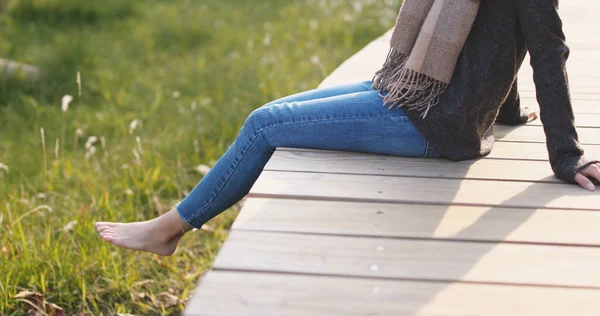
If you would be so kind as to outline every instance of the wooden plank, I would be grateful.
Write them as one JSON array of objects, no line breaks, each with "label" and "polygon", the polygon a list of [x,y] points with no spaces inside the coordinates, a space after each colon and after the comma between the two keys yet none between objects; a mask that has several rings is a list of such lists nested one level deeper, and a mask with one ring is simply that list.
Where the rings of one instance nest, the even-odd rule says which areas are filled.
[{"label": "wooden plank", "polygon": [[547,245],[470,242],[453,242],[433,240],[413,240],[386,238],[349,237],[280,233],[251,232],[238,230],[231,232],[212,268],[224,270],[243,270],[260,272],[303,273],[319,275],[335,275],[386,278],[494,283],[563,286],[600,288],[599,249],[594,247],[570,247]]},{"label": "wooden plank", "polygon": [[292,233],[308,233],[353,236],[444,239],[501,242],[515,242],[584,245],[600,246],[600,212],[586,211],[535,209],[522,209],[491,207],[427,205],[330,201],[256,198],[248,198],[245,203],[233,226],[234,230],[266,231]]},{"label": "wooden plank", "polygon": [[[524,159],[541,160],[548,161],[548,154],[546,144],[542,143],[529,143],[507,142],[496,142],[492,151],[486,158],[511,159]],[[591,159],[596,159],[596,157],[600,157],[600,146],[596,145],[583,145],[585,155]]]},{"label": "wooden plank", "polygon": [[[509,142],[495,142],[492,152],[487,156],[480,159],[511,159],[524,160],[522,159],[533,160],[548,161],[548,155],[546,145],[542,143],[531,143]],[[332,153],[340,153],[340,151],[314,149],[302,148],[279,147],[278,146],[277,151],[302,151]],[[600,146],[596,145],[583,145],[586,156],[591,158],[600,157]]]},{"label": "wooden plank", "polygon": [[600,210],[600,193],[590,192],[571,184],[558,184],[502,181],[480,180],[433,179],[423,178],[315,173],[282,172],[264,170],[250,191],[250,196],[277,196],[291,198],[330,199],[361,201],[370,201],[404,203],[437,204],[445,205],[449,204],[539,208]]},{"label": "wooden plank", "polygon": [[[577,104],[580,101],[599,101],[600,99],[600,94],[594,93],[571,93],[571,97],[572,101],[573,104]],[[534,99],[536,98],[536,94],[531,88],[529,89],[525,89],[519,90],[519,94],[520,98],[525,99]]]},{"label": "wooden plank", "polygon": [[554,176],[549,163],[545,161],[521,161],[517,162],[508,160],[484,159],[455,162],[444,159],[409,158],[393,156],[385,156],[370,154],[343,152],[332,152],[276,151],[263,170],[357,174],[393,176],[430,177],[435,178],[506,180],[558,183],[563,183]]},{"label": "wooden plank", "polygon": [[[597,128],[600,127],[600,114],[579,113],[575,115],[575,123],[576,127],[580,128],[585,127],[593,127]],[[526,125],[532,125],[539,126],[543,125],[540,119],[536,119],[536,120],[530,122]]]},{"label": "wooden plank", "polygon": [[[577,118],[579,114],[600,114],[600,106],[598,106],[600,100],[586,99],[572,99],[572,104],[573,112]],[[521,96],[521,105],[531,107],[529,108],[539,109],[539,107],[536,99],[532,97],[527,97]],[[580,96],[583,94],[579,94],[576,96]]]},{"label": "wooden plank", "polygon": [[[582,70],[576,69],[577,71],[573,70],[573,67],[570,67],[571,62],[567,63],[569,86],[569,90],[572,98],[577,98],[579,94],[598,94],[600,92],[596,83],[598,78],[600,78],[600,74],[594,72],[589,70],[595,68],[589,68],[589,63],[587,70]],[[518,78],[518,89],[521,96],[526,96],[525,92],[529,92],[528,95],[535,96],[536,87],[533,78],[533,70],[529,67],[524,67],[519,71]],[[585,59],[592,63],[597,62],[585,55]]]},{"label": "wooden plank", "polygon": [[[494,128],[499,139],[489,157],[474,161],[457,163],[396,157],[346,153],[313,154],[312,150],[283,153],[279,148],[254,186],[212,271],[205,278],[186,311],[186,315],[568,315],[596,315],[600,309],[600,272],[596,264],[600,262],[599,193],[585,191],[573,185],[560,184],[550,175],[543,131],[539,120],[517,129],[502,126]],[[600,38],[594,36],[600,29],[594,9],[600,7],[600,2],[593,0],[561,1],[561,15],[571,55],[567,63],[573,107],[580,137],[589,158],[600,158],[600,106],[600,92],[597,88]],[[325,86],[369,79],[384,61],[391,32],[388,32],[346,62],[320,85]],[[519,74],[519,86],[523,105],[538,108],[528,57]],[[517,159],[521,161],[503,161],[497,159]]]},{"label": "wooden plank", "polygon": [[324,316],[337,315],[360,316],[402,316],[406,315],[419,316],[504,316],[508,315],[519,316],[541,315],[548,316],[581,315],[595,316],[600,308],[600,291],[596,290],[537,287],[506,286],[479,284],[404,281],[317,276],[223,271],[212,271],[205,276],[196,291],[195,297],[190,302],[184,315],[211,315],[220,316],[224,315],[249,316],[263,315],[284,316]]},{"label": "wooden plank", "polygon": [[[546,137],[543,128],[540,126],[535,126],[529,125],[513,127],[514,126],[498,125],[494,125],[494,134],[497,140],[502,141],[538,142],[545,143]],[[577,130],[580,143],[585,144],[600,145],[600,128],[581,128]]]}]

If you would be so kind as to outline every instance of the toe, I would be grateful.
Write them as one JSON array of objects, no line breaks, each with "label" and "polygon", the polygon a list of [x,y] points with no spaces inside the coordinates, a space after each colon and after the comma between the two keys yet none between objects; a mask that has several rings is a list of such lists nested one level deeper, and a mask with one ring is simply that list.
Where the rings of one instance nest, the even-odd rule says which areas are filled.
[{"label": "toe", "polygon": [[97,228],[102,227],[114,227],[118,225],[118,223],[110,222],[96,222],[95,225]]},{"label": "toe", "polygon": [[113,227],[103,226],[97,229],[100,234],[101,232],[101,234],[108,231],[113,231]]},{"label": "toe", "polygon": [[101,236],[103,237],[102,238],[106,241],[110,242],[114,242],[115,238],[115,236],[111,234],[105,234]]},{"label": "toe", "polygon": [[100,237],[106,240],[106,238],[110,236],[114,237],[114,234],[111,232],[102,232],[104,233],[100,233]]}]

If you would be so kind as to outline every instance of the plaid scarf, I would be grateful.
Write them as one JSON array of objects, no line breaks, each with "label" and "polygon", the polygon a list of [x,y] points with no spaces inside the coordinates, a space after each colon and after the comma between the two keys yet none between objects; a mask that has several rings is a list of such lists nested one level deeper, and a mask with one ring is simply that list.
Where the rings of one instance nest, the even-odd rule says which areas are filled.
[{"label": "plaid scarf", "polygon": [[390,43],[391,47],[384,64],[380,70],[376,72],[372,82],[373,88],[382,91],[389,91],[384,97],[384,106],[391,102],[390,110],[395,106],[418,110],[424,119],[430,109],[439,102],[439,97],[446,89],[451,80],[458,58],[475,19],[481,0],[404,0],[394,28]]}]

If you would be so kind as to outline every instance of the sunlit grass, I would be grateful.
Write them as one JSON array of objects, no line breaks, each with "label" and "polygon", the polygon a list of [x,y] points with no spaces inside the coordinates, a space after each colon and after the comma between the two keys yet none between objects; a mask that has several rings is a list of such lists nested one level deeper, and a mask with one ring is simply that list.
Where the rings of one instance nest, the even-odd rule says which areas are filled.
[{"label": "sunlit grass", "polygon": [[[396,1],[321,0],[303,1],[275,0],[266,1],[248,0],[200,1],[185,0],[132,2],[123,0],[13,0],[7,10],[0,15],[0,57],[40,66],[44,76],[35,84],[19,78],[0,78],[0,314],[9,315],[23,313],[25,305],[13,296],[23,290],[42,293],[47,301],[64,308],[68,314],[179,314],[203,273],[208,269],[241,205],[237,205],[209,223],[206,229],[186,235],[174,256],[167,258],[121,250],[102,242],[92,229],[95,220],[124,221],[146,220],[161,214],[186,195],[201,178],[202,164],[211,166],[234,140],[244,120],[252,110],[275,98],[315,87],[328,73],[357,50],[392,26],[400,3]],[[65,109],[62,100],[65,95],[74,96]]]}]

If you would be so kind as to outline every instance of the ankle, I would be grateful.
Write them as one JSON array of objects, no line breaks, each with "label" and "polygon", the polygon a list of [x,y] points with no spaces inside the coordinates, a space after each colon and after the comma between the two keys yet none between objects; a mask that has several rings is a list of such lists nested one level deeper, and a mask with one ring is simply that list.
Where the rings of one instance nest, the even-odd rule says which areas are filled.
[{"label": "ankle", "polygon": [[180,218],[175,218],[171,216],[167,217],[160,217],[150,221],[150,228],[153,236],[155,236],[159,242],[168,243],[175,239],[179,239],[186,233],[194,227],[191,227]]}]

